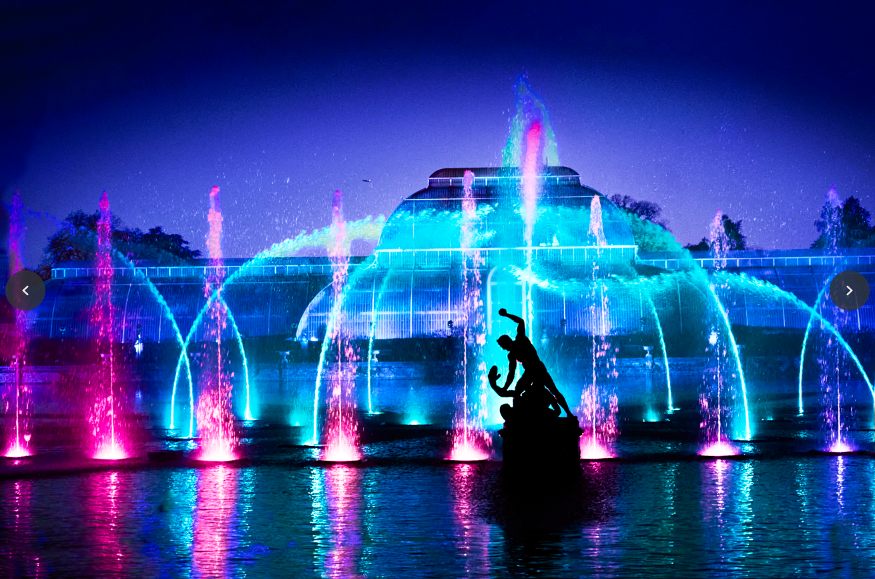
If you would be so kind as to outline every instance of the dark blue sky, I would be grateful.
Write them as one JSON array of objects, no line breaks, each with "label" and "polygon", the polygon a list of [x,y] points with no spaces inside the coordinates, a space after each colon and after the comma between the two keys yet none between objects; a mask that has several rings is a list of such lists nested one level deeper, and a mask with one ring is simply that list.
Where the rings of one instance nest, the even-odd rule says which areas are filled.
[{"label": "dark blue sky", "polygon": [[[665,8],[642,2],[502,3],[443,2],[438,4],[288,3],[279,9],[254,2],[158,2],[32,2],[7,3],[0,13],[3,141],[0,145],[0,184],[6,201],[16,185],[30,209],[60,217],[75,209],[95,210],[101,191],[107,189],[114,212],[128,225],[144,228],[160,224],[204,249],[209,188],[222,187],[226,256],[247,256],[300,231],[328,224],[332,190],[344,190],[348,218],[390,213],[402,198],[425,186],[427,176],[437,168],[499,165],[514,104],[513,81],[522,72],[549,107],[562,163],[580,172],[583,182],[609,195],[617,193],[658,202],[680,242],[698,242],[717,208],[740,220],[752,246],[767,248],[808,247],[817,235],[813,225],[831,182],[843,197],[855,195],[875,211],[875,61],[870,32],[875,13],[871,3],[779,2],[676,2]],[[34,267],[53,225],[49,218],[29,222],[27,264]]]}]

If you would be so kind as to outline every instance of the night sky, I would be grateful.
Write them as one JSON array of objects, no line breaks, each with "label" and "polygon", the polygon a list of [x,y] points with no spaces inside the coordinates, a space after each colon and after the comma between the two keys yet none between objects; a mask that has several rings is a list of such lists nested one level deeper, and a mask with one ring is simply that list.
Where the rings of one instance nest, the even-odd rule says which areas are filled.
[{"label": "night sky", "polygon": [[[348,219],[390,213],[404,197],[427,185],[427,175],[442,167],[499,166],[514,105],[513,81],[522,73],[549,108],[562,164],[579,171],[583,182],[607,195],[622,194],[659,203],[675,236],[684,244],[700,240],[717,209],[741,221],[750,245],[762,249],[808,247],[817,236],[813,223],[832,182],[843,198],[854,194],[875,213],[875,52],[872,37],[875,9],[872,2],[685,1],[666,7],[647,2],[460,2],[384,4],[329,2],[288,3],[280,9],[255,2],[206,1],[58,2],[35,0],[5,3],[0,12],[2,142],[0,146],[0,185],[6,203],[17,186],[30,210],[62,218],[73,209],[95,210],[102,190],[107,189],[114,213],[130,227],[164,226],[204,250],[209,190],[214,184],[222,187],[226,256],[248,257],[283,238],[330,223],[332,190],[344,191]],[[55,221],[45,216],[29,220],[27,266],[35,267]]]}]

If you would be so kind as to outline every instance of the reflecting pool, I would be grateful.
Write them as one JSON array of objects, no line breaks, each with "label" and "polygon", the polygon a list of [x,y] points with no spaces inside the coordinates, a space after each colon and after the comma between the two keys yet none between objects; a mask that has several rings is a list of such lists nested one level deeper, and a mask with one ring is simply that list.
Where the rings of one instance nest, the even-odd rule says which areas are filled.
[{"label": "reflecting pool", "polygon": [[[277,448],[270,438],[250,439],[252,453],[247,461],[218,464],[186,462],[163,466],[144,461],[121,464],[92,463],[47,477],[25,470],[16,477],[13,464],[3,464],[0,485],[0,566],[4,576],[67,576],[71,575],[189,577],[287,576],[294,577],[503,577],[536,574],[551,577],[646,575],[656,577],[751,576],[868,576],[875,560],[875,462],[870,455],[825,455],[806,452],[788,436],[742,444],[742,458],[706,459],[695,456],[695,442],[666,442],[642,432],[628,434],[641,440],[620,448],[626,459],[583,463],[580,478],[515,480],[502,471],[500,461],[471,464],[441,461],[447,436],[431,432],[364,443],[364,462],[328,465],[318,462],[317,450],[300,447]],[[872,434],[860,432],[863,442]]]}]

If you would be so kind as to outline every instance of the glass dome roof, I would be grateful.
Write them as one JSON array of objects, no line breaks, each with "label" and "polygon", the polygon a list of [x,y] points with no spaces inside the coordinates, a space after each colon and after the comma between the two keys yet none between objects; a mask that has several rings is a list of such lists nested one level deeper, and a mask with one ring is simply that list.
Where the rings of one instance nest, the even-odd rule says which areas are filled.
[{"label": "glass dome roof", "polygon": [[[519,168],[470,168],[475,177],[471,192],[476,209],[474,217],[466,224],[462,210],[464,191],[463,179],[466,168],[441,169],[430,176],[428,186],[405,199],[388,219],[376,250],[419,250],[456,249],[460,247],[463,226],[470,226],[472,234],[472,248],[526,248],[522,211],[522,176]],[[601,193],[580,184],[579,175],[568,167],[543,167],[538,178],[539,192],[537,214],[532,242],[532,246],[585,247],[595,246],[596,242],[590,231],[590,207],[594,196],[600,199],[604,232],[608,246],[635,246],[633,235],[622,212]]]}]

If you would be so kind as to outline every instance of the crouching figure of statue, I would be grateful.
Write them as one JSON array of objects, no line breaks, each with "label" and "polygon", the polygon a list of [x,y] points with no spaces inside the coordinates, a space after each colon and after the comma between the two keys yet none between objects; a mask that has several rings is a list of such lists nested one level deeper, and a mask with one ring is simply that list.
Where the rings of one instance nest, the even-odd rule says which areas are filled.
[{"label": "crouching figure of statue", "polygon": [[[498,344],[508,352],[508,374],[503,387],[498,385],[500,375],[496,366],[491,367],[488,376],[490,386],[501,397],[512,398],[512,404],[505,404],[499,409],[506,425],[499,432],[503,439],[503,457],[506,466],[527,465],[536,464],[542,467],[573,468],[579,470],[579,438],[582,433],[576,417],[570,412],[564,397],[559,391],[526,334],[524,320],[508,313],[502,308],[499,313],[517,323],[517,334],[515,340],[506,335],[499,337]],[[518,361],[523,366],[524,371],[515,388],[511,389]],[[559,418],[564,409],[566,416]]]}]

